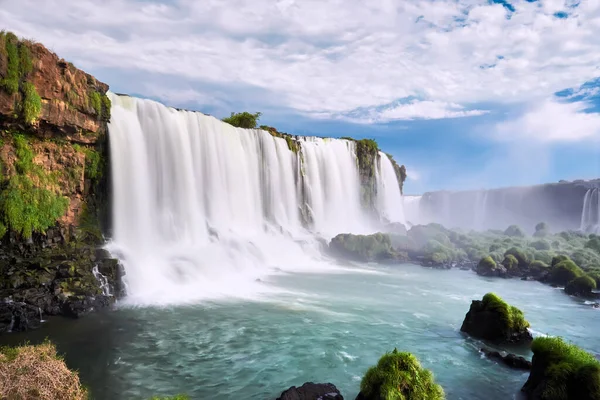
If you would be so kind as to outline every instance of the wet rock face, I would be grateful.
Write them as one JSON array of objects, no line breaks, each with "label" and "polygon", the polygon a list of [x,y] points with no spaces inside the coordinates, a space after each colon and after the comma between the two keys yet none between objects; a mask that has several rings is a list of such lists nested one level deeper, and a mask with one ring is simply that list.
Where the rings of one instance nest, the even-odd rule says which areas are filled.
[{"label": "wet rock face", "polygon": [[519,356],[509,353],[504,355],[498,351],[494,351],[482,348],[480,351],[487,357],[491,359],[496,360],[511,368],[525,370],[531,370],[532,362],[528,360],[523,357]]},{"label": "wet rock face", "polygon": [[10,332],[27,331],[39,327],[41,323],[41,313],[39,308],[20,302],[14,302],[9,300],[0,302],[0,333]]},{"label": "wet rock face", "polygon": [[294,386],[283,392],[276,400],[343,400],[343,397],[337,388],[332,383],[319,384],[308,382],[299,387]]}]

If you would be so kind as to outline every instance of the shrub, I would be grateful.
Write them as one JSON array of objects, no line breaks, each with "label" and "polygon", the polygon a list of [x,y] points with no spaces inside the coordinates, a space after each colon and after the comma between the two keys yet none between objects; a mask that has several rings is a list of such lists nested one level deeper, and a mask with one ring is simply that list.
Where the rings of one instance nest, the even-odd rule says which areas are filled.
[{"label": "shrub", "polygon": [[594,236],[596,237],[592,237],[588,242],[587,241],[584,247],[595,251],[598,253],[600,253],[600,237]]},{"label": "shrub", "polygon": [[[550,400],[584,399],[593,400],[600,399],[600,362],[591,354],[572,344],[566,343],[561,338],[553,337],[536,337],[533,342],[531,348],[534,354],[534,361],[533,370],[540,369],[544,370],[537,378],[542,378],[540,398]],[[533,379],[531,375],[525,389]],[[538,389],[531,387],[531,391]]]},{"label": "shrub", "polygon": [[570,262],[570,258],[568,256],[564,255],[560,255],[553,257],[551,264],[552,268],[561,262],[569,260]]},{"label": "shrub", "polygon": [[530,326],[529,322],[525,320],[523,312],[519,309],[506,303],[503,299],[494,293],[487,293],[482,300],[484,308],[491,311],[498,312],[501,316],[504,322],[505,329],[509,331],[522,331],[526,329]]},{"label": "shrub", "polygon": [[259,120],[262,113],[259,112],[252,114],[248,112],[234,113],[232,112],[230,116],[222,119],[222,121],[239,128],[254,129],[256,128]]},{"label": "shrub", "polygon": [[504,259],[502,263],[502,264],[507,270],[508,271],[514,270],[514,269],[518,268],[519,262],[512,254],[507,254]]},{"label": "shrub", "polygon": [[511,237],[525,237],[525,234],[519,226],[515,225],[511,225],[504,231],[504,235]]},{"label": "shrub", "polygon": [[24,97],[22,107],[22,115],[25,122],[29,124],[33,124],[38,119],[41,112],[42,106],[41,98],[37,92],[34,85],[28,82],[23,84],[23,89]]},{"label": "shrub", "polygon": [[545,240],[538,240],[531,243],[530,242],[530,247],[531,247],[537,250],[550,250],[551,248],[551,246],[549,242]]},{"label": "shrub", "polygon": [[593,290],[597,289],[597,284],[595,280],[591,276],[584,275],[574,279],[567,284],[564,290],[567,294],[572,295],[586,296],[591,294]]},{"label": "shrub", "polygon": [[365,400],[379,400],[383,399],[396,400],[409,400],[414,399],[441,400],[445,398],[444,392],[441,386],[437,385],[434,381],[433,374],[428,370],[423,368],[415,356],[406,352],[398,352],[395,348],[394,351],[386,354],[380,358],[377,365],[369,369],[361,381],[361,392]]},{"label": "shrub", "polygon": [[7,399],[43,399],[47,400],[58,399],[83,400],[88,398],[87,392],[81,384],[77,373],[69,370],[63,360],[57,356],[56,349],[51,343],[47,342],[40,345],[34,346],[28,345],[12,348],[0,348],[0,398]]},{"label": "shrub", "polygon": [[565,260],[557,264],[551,268],[549,278],[549,282],[560,285],[565,285],[574,279],[585,274],[573,261],[569,260]]},{"label": "shrub", "polygon": [[497,265],[495,261],[489,256],[482,258],[479,262],[477,268],[477,272],[491,271],[497,268]]},{"label": "shrub", "polygon": [[513,256],[517,259],[519,267],[524,268],[525,268],[529,265],[530,261],[530,259],[526,253],[522,250],[515,247],[511,248],[505,252],[505,256],[511,255]]},{"label": "shrub", "polygon": [[548,250],[541,250],[543,251],[538,251],[534,252],[534,260],[542,261],[546,264],[551,264],[554,253]]}]

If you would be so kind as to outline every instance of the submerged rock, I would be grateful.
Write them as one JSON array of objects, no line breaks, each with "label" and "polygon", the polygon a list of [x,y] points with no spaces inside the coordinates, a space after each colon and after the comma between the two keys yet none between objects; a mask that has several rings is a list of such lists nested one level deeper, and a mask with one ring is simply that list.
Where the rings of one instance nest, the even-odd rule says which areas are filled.
[{"label": "submerged rock", "polygon": [[466,315],[461,328],[462,331],[474,337],[498,343],[506,342],[511,343],[528,343],[532,341],[532,335],[528,330],[529,324],[524,318],[523,313],[517,308],[509,305],[496,295],[492,293],[487,293],[481,301],[477,300],[472,301],[470,309]]},{"label": "submerged rock", "polygon": [[483,348],[479,350],[488,358],[497,360],[510,367],[516,369],[531,370],[532,363],[528,360],[523,357],[515,355],[511,353],[504,355],[498,351],[494,351]]},{"label": "submerged rock", "polygon": [[337,388],[333,384],[329,383],[320,384],[318,383],[307,382],[300,387],[293,386],[284,392],[276,400],[343,400],[343,397]]}]

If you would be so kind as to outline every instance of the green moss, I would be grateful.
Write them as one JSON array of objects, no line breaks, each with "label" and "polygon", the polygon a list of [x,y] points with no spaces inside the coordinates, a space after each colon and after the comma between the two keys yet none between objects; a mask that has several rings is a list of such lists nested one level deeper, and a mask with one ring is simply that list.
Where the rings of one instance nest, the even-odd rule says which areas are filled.
[{"label": "green moss", "polygon": [[262,113],[258,112],[253,114],[246,112],[236,113],[232,112],[230,116],[222,119],[222,121],[230,124],[236,127],[248,129],[256,129],[258,122]]},{"label": "green moss", "polygon": [[55,224],[57,219],[64,215],[69,200],[44,187],[44,186],[55,183],[56,179],[55,174],[47,174],[37,165],[33,163],[33,153],[25,136],[17,134],[14,138],[15,151],[17,158],[15,164],[16,174],[11,176],[0,194],[0,214],[5,234],[7,227],[27,238],[31,237],[33,232],[43,232]]},{"label": "green moss", "polygon": [[552,268],[553,267],[560,263],[560,262],[569,260],[570,262],[570,258],[568,256],[564,255],[560,255],[553,257],[551,264]]},{"label": "green moss", "polygon": [[514,247],[511,248],[505,252],[505,256],[511,255],[515,257],[518,261],[518,263],[519,267],[524,268],[528,266],[530,262],[531,261],[529,256],[522,250],[518,248]]},{"label": "green moss", "polygon": [[34,85],[26,81],[23,86],[23,91],[24,97],[22,105],[22,113],[23,119],[26,123],[31,124],[37,121],[40,115],[42,107],[41,97],[38,94]]},{"label": "green moss", "polygon": [[94,149],[95,148],[85,147],[76,144],[72,146],[76,151],[85,154],[85,177],[94,180],[99,179],[102,175],[102,158],[99,152]]},{"label": "green moss", "polygon": [[9,32],[4,35],[4,46],[7,57],[7,74],[0,82],[0,86],[9,94],[13,94],[19,91],[19,79],[20,75],[19,70],[19,61],[18,38],[10,32]]},{"label": "green moss", "polygon": [[414,399],[441,400],[445,398],[444,392],[441,386],[437,385],[434,381],[433,374],[428,370],[423,368],[415,356],[406,352],[398,352],[395,348],[394,351],[386,354],[380,358],[377,365],[368,370],[361,382],[361,392],[366,400],[410,400]]},{"label": "green moss", "polygon": [[504,259],[502,263],[502,264],[509,272],[514,270],[518,268],[519,264],[519,262],[515,256],[511,254],[507,254]]},{"label": "green moss", "polygon": [[111,102],[107,95],[105,94],[101,96],[102,110],[102,112],[103,120],[108,121],[110,120],[111,116]]},{"label": "green moss", "polygon": [[597,288],[596,280],[591,277],[587,275],[583,275],[574,279],[567,284],[564,290],[567,294],[574,295],[587,296],[591,294],[593,290]]},{"label": "green moss", "polygon": [[19,46],[19,74],[21,79],[25,78],[32,72],[33,68],[33,63],[31,55],[29,48],[26,44],[22,43]]},{"label": "green moss", "polygon": [[534,354],[534,363],[543,366],[543,373],[544,385],[541,399],[545,400],[600,399],[600,362],[591,354],[572,344],[568,343],[557,337],[536,337],[533,342],[531,348]]},{"label": "green moss", "polygon": [[102,102],[100,93],[96,91],[92,91],[89,95],[89,103],[90,105],[94,110],[96,114],[99,118],[102,116]]},{"label": "green moss", "polygon": [[531,243],[530,242],[530,247],[531,247],[537,250],[549,250],[552,248],[551,247],[550,243],[546,240],[538,240]]},{"label": "green moss", "polygon": [[523,312],[519,309],[506,303],[503,299],[494,293],[488,293],[482,298],[483,305],[485,309],[499,313],[504,323],[505,329],[508,331],[522,331],[530,326],[529,322],[525,320]]},{"label": "green moss", "polygon": [[551,268],[550,273],[548,278],[550,282],[559,285],[567,285],[571,281],[585,274],[573,261],[569,260],[565,260],[557,264]]}]

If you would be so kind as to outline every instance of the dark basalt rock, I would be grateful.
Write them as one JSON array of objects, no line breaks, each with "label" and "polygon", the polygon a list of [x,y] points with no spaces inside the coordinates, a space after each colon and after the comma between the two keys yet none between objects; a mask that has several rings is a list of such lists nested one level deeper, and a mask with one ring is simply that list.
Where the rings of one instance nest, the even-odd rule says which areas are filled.
[{"label": "dark basalt rock", "polygon": [[481,348],[480,351],[488,358],[497,360],[510,367],[516,369],[531,370],[532,365],[531,361],[528,360],[523,357],[519,356],[509,353],[504,355],[499,352]]},{"label": "dark basalt rock", "polygon": [[9,301],[0,302],[0,333],[5,332],[10,332],[27,331],[39,327],[41,323],[41,310],[37,307],[20,302]]},{"label": "dark basalt rock", "polygon": [[308,382],[299,387],[294,386],[283,392],[277,400],[343,400],[343,397],[337,388],[332,383],[319,384]]}]

